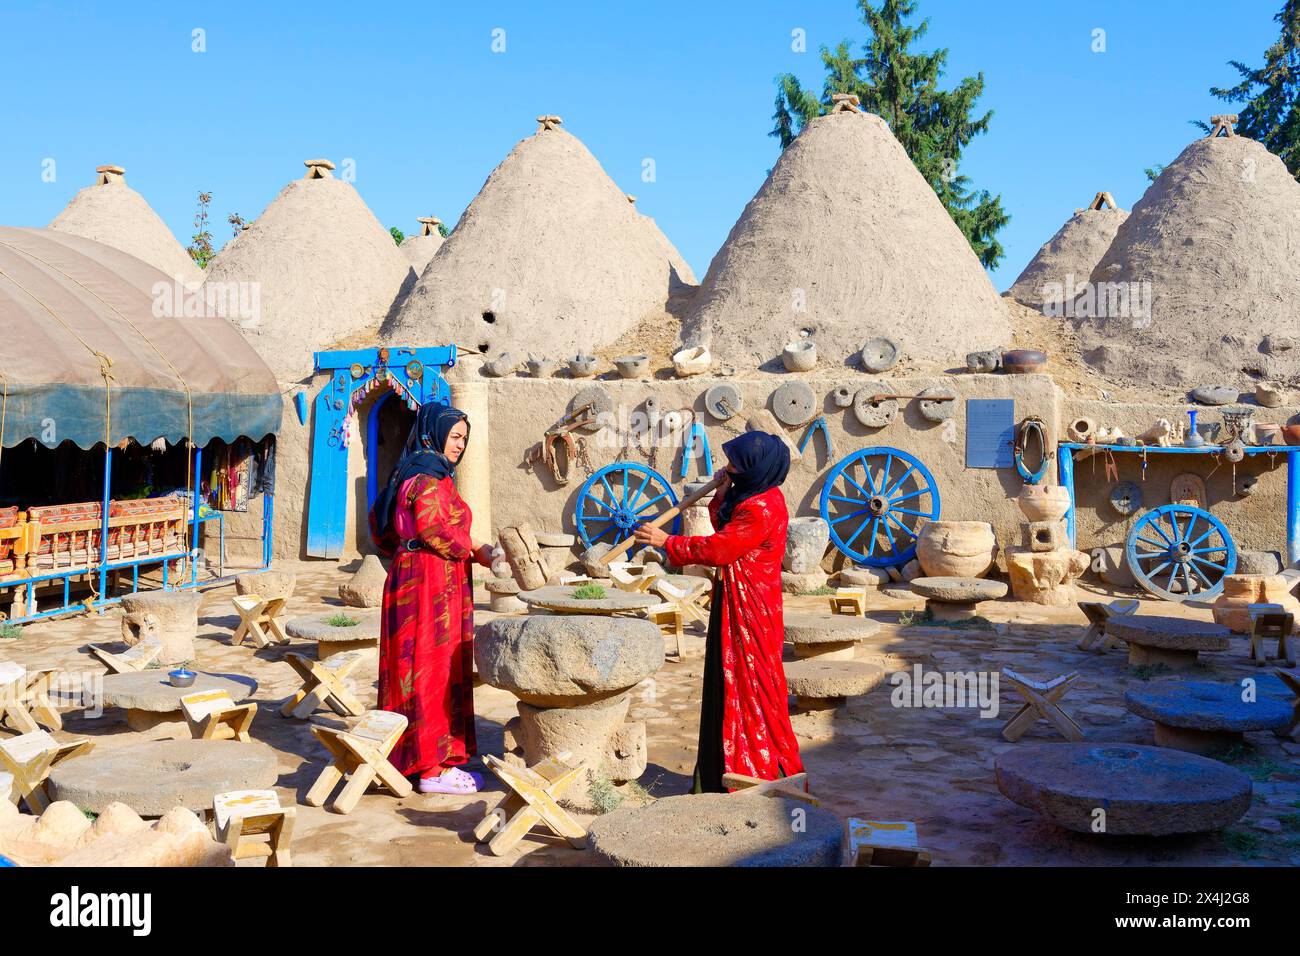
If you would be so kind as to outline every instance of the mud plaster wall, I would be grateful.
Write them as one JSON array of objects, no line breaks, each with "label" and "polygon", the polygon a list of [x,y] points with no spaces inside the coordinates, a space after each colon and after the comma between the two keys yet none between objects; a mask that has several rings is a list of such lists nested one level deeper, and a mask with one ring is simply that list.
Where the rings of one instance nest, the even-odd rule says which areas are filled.
[{"label": "mud plaster wall", "polygon": [[[1103,455],[1094,455],[1075,464],[1077,546],[1086,552],[1098,546],[1123,545],[1134,522],[1147,510],[1170,503],[1170,484],[1178,474],[1193,473],[1205,480],[1209,510],[1225,524],[1239,549],[1277,551],[1286,560],[1286,456],[1251,455],[1236,466],[1236,482],[1250,475],[1259,476],[1259,486],[1249,498],[1235,494],[1232,463],[1221,457],[1216,470],[1213,456],[1147,454],[1146,481],[1142,481],[1141,452],[1115,454],[1119,481],[1135,481],[1143,493],[1142,507],[1134,516],[1122,517],[1109,505],[1109,492],[1115,482],[1106,478]],[[1158,417],[1186,423],[1188,410],[1198,406],[1166,404],[1129,404],[1068,400],[1062,421],[1067,424],[1077,417],[1090,417],[1101,427],[1118,427],[1128,436],[1137,436],[1149,428]],[[1256,410],[1255,421],[1283,423],[1300,410],[1295,407]],[[1222,421],[1216,409],[1199,407],[1199,424]]]}]

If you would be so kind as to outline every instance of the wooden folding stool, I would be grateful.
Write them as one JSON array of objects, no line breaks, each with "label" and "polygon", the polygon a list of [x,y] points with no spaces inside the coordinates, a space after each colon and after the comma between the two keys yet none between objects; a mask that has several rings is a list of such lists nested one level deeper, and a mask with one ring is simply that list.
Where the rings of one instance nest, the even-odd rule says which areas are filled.
[{"label": "wooden folding stool", "polygon": [[846,865],[853,867],[885,866],[890,867],[928,867],[931,863],[930,851],[920,846],[915,822],[907,821],[872,821],[850,818],[846,822],[845,840],[846,854]]},{"label": "wooden folding stool", "polygon": [[273,644],[282,644],[290,641],[277,619],[289,599],[283,596],[264,598],[257,594],[251,593],[237,596],[232,599],[241,620],[233,636],[232,644],[239,647],[247,637],[251,637],[257,648],[263,648]]},{"label": "wooden folding stool", "polygon": [[[1250,659],[1260,668],[1271,661],[1282,667],[1294,668],[1297,664],[1288,639],[1294,628],[1295,616],[1279,604],[1252,604],[1247,607],[1251,622],[1250,647]],[[1277,640],[1277,655],[1273,658],[1268,657],[1265,643],[1271,640]]]},{"label": "wooden folding stool", "polygon": [[[244,790],[216,794],[213,799],[213,815],[218,839],[229,846],[234,860],[262,857],[267,858],[266,867],[292,867],[291,842],[297,807],[282,807],[274,790]],[[266,836],[265,840],[252,838]]]},{"label": "wooden folding stool", "polygon": [[723,773],[722,784],[739,794],[786,797],[820,807],[820,800],[809,792],[808,776],[805,771],[788,776],[771,780],[734,773]]},{"label": "wooden folding stool", "polygon": [[832,614],[842,614],[860,616],[865,616],[867,599],[865,587],[838,587],[833,594],[829,595],[829,603]]},{"label": "wooden folding stool", "polygon": [[1102,653],[1109,648],[1125,646],[1123,642],[1106,634],[1106,624],[1113,617],[1130,615],[1136,612],[1140,605],[1137,600],[1125,599],[1108,603],[1098,602],[1078,602],[1078,607],[1083,611],[1089,622],[1089,627],[1076,645],[1079,650],[1091,650],[1097,653]]},{"label": "wooden folding stool", "polygon": [[492,755],[484,755],[484,763],[511,791],[501,803],[489,812],[473,831],[478,843],[487,842],[489,851],[497,856],[507,854],[539,822],[556,835],[564,838],[575,850],[586,847],[587,832],[572,816],[559,805],[558,800],[583,776],[583,767],[567,764],[568,753],[542,761],[530,768],[515,766]]},{"label": "wooden folding stool", "polygon": [[50,803],[45,788],[45,782],[52,768],[65,760],[89,752],[95,744],[85,737],[64,741],[57,740],[45,731],[39,729],[10,739],[0,740],[0,764],[13,776],[12,800],[25,802],[32,814],[40,815]]},{"label": "wooden folding stool", "polygon": [[116,674],[138,672],[147,668],[162,652],[162,644],[156,639],[146,639],[138,642],[119,653],[109,651],[106,645],[89,645],[89,652],[107,667],[109,674]]},{"label": "wooden folding stool", "polygon": [[413,790],[411,783],[387,759],[409,722],[405,715],[379,710],[365,712],[359,721],[344,729],[315,724],[310,728],[333,757],[332,762],[326,766],[304,799],[309,806],[322,806],[340,781],[347,777],[347,782],[329,808],[342,814],[350,813],[370,785],[375,782],[399,798],[409,796]]},{"label": "wooden folding stool", "polygon": [[1002,677],[1026,701],[1002,729],[1002,736],[1009,741],[1017,741],[1040,719],[1046,720],[1068,740],[1075,742],[1084,740],[1084,732],[1079,726],[1058,704],[1077,677],[1077,673],[1066,674],[1047,682],[1038,682],[1023,677],[1007,668],[1002,668]]},{"label": "wooden folding stool", "polygon": [[59,668],[45,668],[29,670],[13,662],[0,662],[0,723],[6,723],[21,734],[34,732],[43,725],[50,730],[62,730],[62,718],[48,697],[52,677],[59,672]]},{"label": "wooden folding stool", "polygon": [[344,651],[331,655],[322,662],[295,652],[286,654],[284,659],[293,667],[303,682],[302,687],[284,702],[280,712],[282,717],[305,719],[322,706],[327,706],[341,717],[359,717],[365,713],[365,707],[344,683],[349,675],[365,659],[362,651]]},{"label": "wooden folding stool", "polygon": [[182,712],[194,739],[216,740],[221,739],[231,739],[249,743],[252,739],[249,728],[257,710],[257,703],[236,704],[227,691],[223,690],[198,691],[180,699]]}]

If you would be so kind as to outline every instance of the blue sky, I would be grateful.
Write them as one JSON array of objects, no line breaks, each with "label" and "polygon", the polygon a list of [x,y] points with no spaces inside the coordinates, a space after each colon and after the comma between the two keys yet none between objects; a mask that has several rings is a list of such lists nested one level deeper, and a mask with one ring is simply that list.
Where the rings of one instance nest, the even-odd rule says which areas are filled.
[{"label": "blue sky", "polygon": [[[538,113],[558,113],[645,213],[654,216],[700,276],[779,154],[770,130],[776,75],[789,70],[820,91],[819,45],[865,37],[853,0],[715,2],[441,2],[179,3],[3,2],[0,16],[0,224],[46,225],[102,163],[117,163],[184,243],[189,241],[197,191],[212,191],[213,233],[223,243],[230,211],[252,219],[313,156],[355,161],[356,186],[382,223],[411,232],[417,216],[433,213],[452,224],[514,142],[533,132]],[[1103,2],[921,0],[920,13],[932,20],[924,48],[949,47],[949,81],[983,70],[987,85],[982,105],[995,111],[990,133],[971,146],[961,168],[979,186],[1000,194],[1013,220],[1001,235],[1008,256],[992,278],[1003,290],[1064,220],[1103,188],[1129,209],[1147,185],[1142,168],[1171,160],[1198,133],[1187,121],[1229,109],[1209,95],[1208,86],[1231,84],[1230,58],[1257,64],[1277,33],[1278,0]],[[808,52],[791,51],[794,29],[806,30]],[[42,162],[56,160],[56,181],[42,182]],[[205,30],[206,52],[192,51],[194,29]],[[1094,29],[1105,30],[1105,52],[1092,52]],[[504,30],[505,52],[493,52],[493,30]],[[655,182],[641,180],[646,158],[654,159]]]}]

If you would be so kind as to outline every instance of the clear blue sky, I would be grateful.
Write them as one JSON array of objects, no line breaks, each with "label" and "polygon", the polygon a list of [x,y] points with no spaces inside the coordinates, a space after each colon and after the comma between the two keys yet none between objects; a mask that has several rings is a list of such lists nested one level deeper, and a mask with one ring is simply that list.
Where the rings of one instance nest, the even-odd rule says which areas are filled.
[{"label": "clear blue sky", "polygon": [[[356,161],[356,186],[382,223],[411,232],[417,216],[433,213],[453,223],[512,144],[533,131],[538,113],[559,113],[645,213],[654,216],[700,276],[779,153],[770,130],[777,73],[792,71],[820,91],[819,45],[865,37],[853,0],[717,2],[371,2],[220,3],[201,6],[168,2],[17,2],[0,4],[0,224],[46,225],[102,163],[117,163],[183,242],[189,241],[197,191],[212,191],[213,233],[224,243],[229,211],[253,219],[310,157]],[[1234,79],[1228,59],[1257,63],[1278,32],[1272,19],[1282,0],[1105,2],[922,0],[919,12],[932,20],[924,48],[949,47],[949,81],[983,70],[988,85],[982,105],[995,111],[990,133],[972,145],[961,168],[980,186],[1000,194],[1013,219],[1001,236],[1008,255],[993,281],[1002,290],[1074,209],[1105,188],[1129,209],[1147,185],[1142,168],[1171,160],[1197,133],[1187,120],[1227,109],[1207,92]],[[791,30],[806,30],[808,53],[791,51]],[[42,161],[57,161],[57,181],[41,182]],[[193,29],[206,31],[206,53],[191,52]],[[1091,51],[1095,28],[1106,30],[1106,52]],[[646,157],[655,159],[656,182],[640,179]],[[505,30],[506,52],[491,50],[496,28]]]}]

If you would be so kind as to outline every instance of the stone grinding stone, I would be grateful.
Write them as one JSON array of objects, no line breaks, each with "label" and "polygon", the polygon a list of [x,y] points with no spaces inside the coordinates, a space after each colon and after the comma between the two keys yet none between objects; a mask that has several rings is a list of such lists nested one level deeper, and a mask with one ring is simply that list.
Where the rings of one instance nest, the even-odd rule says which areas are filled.
[{"label": "stone grinding stone", "polygon": [[743,400],[737,387],[728,383],[720,383],[709,388],[705,393],[704,402],[706,410],[716,419],[725,422],[743,409]]},{"label": "stone grinding stone", "polygon": [[368,555],[363,558],[362,564],[348,582],[340,585],[338,591],[340,599],[347,607],[364,608],[377,608],[382,605],[383,593],[388,573],[377,555]]},{"label": "stone grinding stone", "polygon": [[886,371],[894,366],[898,360],[899,354],[898,345],[892,340],[886,337],[877,337],[867,341],[860,351],[859,356],[863,368],[869,372],[878,373]]},{"label": "stone grinding stone", "polygon": [[928,421],[936,423],[940,423],[951,419],[955,413],[956,403],[956,396],[951,390],[941,386],[935,386],[922,390],[919,394],[919,410],[922,417]]},{"label": "stone grinding stone", "polygon": [[861,661],[828,661],[818,658],[805,658],[783,664],[789,691],[799,697],[818,699],[845,698],[867,694],[882,683],[885,677],[885,671],[876,665]]},{"label": "stone grinding stone", "polygon": [[890,393],[890,389],[874,384],[861,389],[853,396],[853,413],[858,422],[866,427],[881,428],[890,424],[898,417],[898,401],[891,398],[874,403],[869,400],[876,395]]},{"label": "stone grinding stone", "polygon": [[1238,551],[1238,559],[1236,569],[1236,574],[1247,575],[1274,576],[1280,573],[1282,566],[1279,553],[1274,551]]},{"label": "stone grinding stone", "polygon": [[576,539],[574,535],[560,532],[537,531],[534,535],[535,539],[540,547],[547,548],[570,549],[575,543]]},{"label": "stone grinding stone", "polygon": [[842,409],[850,407],[853,403],[853,399],[855,392],[854,388],[850,386],[837,386],[832,393],[832,399],[835,406]]},{"label": "stone grinding stone", "polygon": [[1109,618],[1106,628],[1108,634],[1130,643],[1167,650],[1200,651],[1223,651],[1229,648],[1231,630],[1222,626],[1205,622],[1168,617],[1141,615],[1126,615]]},{"label": "stone grinding stone", "polygon": [[1283,728],[1290,722],[1291,706],[1276,697],[1260,694],[1254,702],[1242,701],[1243,689],[1240,685],[1185,681],[1160,681],[1132,686],[1126,690],[1125,699],[1128,709],[1137,716],[1173,727],[1212,732],[1240,732]]},{"label": "stone grinding stone", "polygon": [[910,581],[910,587],[914,593],[928,599],[945,603],[965,604],[1000,599],[1007,594],[1008,588],[1005,582],[984,579],[949,577],[921,577]]},{"label": "stone grinding stone", "polygon": [[237,575],[235,581],[237,594],[242,595],[253,593],[265,598],[280,597],[292,597],[296,583],[295,573],[269,569]]},{"label": "stone grinding stone", "polygon": [[605,585],[605,597],[598,599],[580,599],[572,596],[578,585],[556,585],[518,593],[519,599],[531,607],[580,615],[585,613],[600,615],[644,609],[662,602],[662,598],[652,594],[627,592]]},{"label": "stone grinding stone", "polygon": [[1236,387],[1220,384],[1209,384],[1195,387],[1190,393],[1191,400],[1199,404],[1210,406],[1222,406],[1236,403],[1240,393]]},{"label": "stone grinding stone", "polygon": [[49,779],[52,799],[69,801],[84,809],[101,814],[113,802],[123,802],[141,816],[162,816],[178,805],[200,813],[211,808],[213,794],[234,790],[272,788],[278,777],[276,752],[261,742],[178,740],[126,745],[93,753],[63,763],[54,768]]},{"label": "stone grinding stone", "polygon": [[[338,612],[324,612],[296,617],[285,623],[284,630],[289,637],[307,641],[330,642],[379,641],[381,628],[380,609],[349,609]],[[336,613],[342,613],[357,621],[355,625],[344,627],[331,626],[325,621]]]},{"label": "stone grinding stone", "polygon": [[843,586],[865,587],[869,589],[878,589],[889,585],[890,579],[888,573],[880,569],[865,567],[861,568],[852,567],[843,569],[840,573],[839,582]]},{"label": "stone grinding stone", "polygon": [[1036,811],[1058,825],[1077,832],[1092,833],[1095,809],[1105,809],[1106,834],[1157,836],[1208,831],[1228,826],[1240,819],[1251,806],[1252,782],[1241,771],[1215,760],[1165,748],[1124,744],[1056,743],[1018,746],[995,757],[995,772],[998,789],[1011,801]]},{"label": "stone grinding stone", "polygon": [[579,431],[591,434],[598,432],[601,427],[600,422],[611,422],[614,411],[614,401],[609,391],[603,386],[594,384],[585,387],[578,392],[570,402],[567,410],[571,414],[588,403],[592,405],[590,415],[596,418],[596,423],[582,427]]},{"label": "stone grinding stone", "polygon": [[873,620],[852,615],[836,615],[805,612],[788,612],[784,615],[785,639],[792,644],[810,644],[864,642],[877,635],[880,630],[880,624]]},{"label": "stone grinding stone", "polygon": [[771,397],[771,411],[778,421],[787,426],[801,425],[814,416],[817,408],[817,400],[815,392],[805,381],[791,381],[783,384],[774,390]]},{"label": "stone grinding stone", "polygon": [[227,691],[235,702],[243,701],[257,691],[257,680],[240,675],[198,673],[193,684],[186,688],[175,687],[170,684],[166,668],[103,676],[102,693],[104,705],[154,713],[170,713],[180,711],[180,699],[192,693],[222,690]]},{"label": "stone grinding stone", "polygon": [[[842,823],[830,810],[781,797],[709,793],[672,796],[635,809],[619,810],[596,818],[589,827],[589,847],[595,856],[610,865],[635,867],[806,866],[837,866],[841,863]],[[799,810],[806,827],[799,833],[790,824]]]},{"label": "stone grinding stone", "polygon": [[485,588],[489,593],[497,595],[517,595],[521,590],[518,584],[511,578],[493,578],[487,580],[484,585]]},{"label": "stone grinding stone", "polygon": [[660,669],[664,659],[663,638],[657,626],[643,619],[565,615],[531,615],[492,621],[476,635],[474,654],[479,675],[488,684],[509,691],[527,703],[540,707],[570,706],[623,693]]}]

